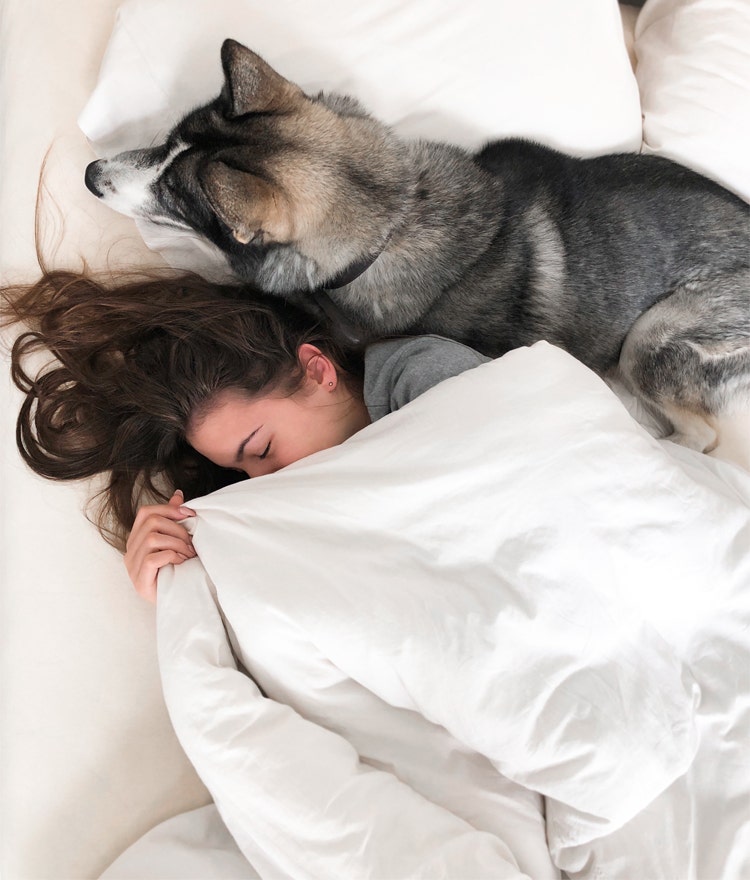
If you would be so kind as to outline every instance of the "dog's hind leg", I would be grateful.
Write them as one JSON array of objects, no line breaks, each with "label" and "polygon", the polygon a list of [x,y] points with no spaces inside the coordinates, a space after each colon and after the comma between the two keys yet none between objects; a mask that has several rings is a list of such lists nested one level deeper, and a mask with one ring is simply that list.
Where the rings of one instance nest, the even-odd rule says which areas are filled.
[{"label": "dog's hind leg", "polygon": [[710,454],[717,458],[738,464],[750,473],[750,406],[746,411],[737,413],[733,415],[726,414],[722,416],[718,427],[719,439],[717,445]]},{"label": "dog's hind leg", "polygon": [[672,440],[694,449],[728,457],[750,470],[750,433],[744,434],[744,428],[750,426],[750,270],[743,270],[711,279],[687,282],[647,311],[635,322],[624,342],[620,358],[620,371],[623,379],[633,392],[670,422],[673,428]]}]

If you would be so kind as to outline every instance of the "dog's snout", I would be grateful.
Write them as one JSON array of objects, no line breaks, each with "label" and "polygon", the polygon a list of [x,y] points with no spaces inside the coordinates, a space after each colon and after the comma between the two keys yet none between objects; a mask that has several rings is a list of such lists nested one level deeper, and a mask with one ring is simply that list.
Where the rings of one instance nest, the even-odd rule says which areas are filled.
[{"label": "dog's snout", "polygon": [[143,157],[146,151],[137,150],[119,154],[111,158],[102,159],[92,162],[86,166],[84,174],[85,185],[91,193],[114,210],[131,217],[146,216],[149,210],[155,211],[153,184],[159,170],[158,166],[144,164]]},{"label": "dog's snout", "polygon": [[98,160],[90,163],[86,168],[84,178],[85,185],[91,193],[100,198],[103,196],[103,191],[100,189],[99,182],[101,175],[102,161]]}]

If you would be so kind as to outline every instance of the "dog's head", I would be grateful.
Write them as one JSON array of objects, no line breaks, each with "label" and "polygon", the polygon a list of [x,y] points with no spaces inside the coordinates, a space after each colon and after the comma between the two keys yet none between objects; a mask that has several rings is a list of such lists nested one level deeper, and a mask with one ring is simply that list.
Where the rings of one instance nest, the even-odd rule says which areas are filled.
[{"label": "dog's head", "polygon": [[[91,192],[122,213],[170,226],[199,231],[228,255],[235,269],[248,278],[268,249],[291,248],[307,287],[315,286],[384,243],[408,188],[403,147],[387,128],[368,115],[355,100],[335,95],[309,96],[270,67],[258,55],[233,40],[225,40],[220,54],[226,83],[216,100],[187,114],[161,146],[125,152],[110,159],[90,163],[84,179]],[[281,281],[264,284],[269,288],[300,285],[288,272]]]}]

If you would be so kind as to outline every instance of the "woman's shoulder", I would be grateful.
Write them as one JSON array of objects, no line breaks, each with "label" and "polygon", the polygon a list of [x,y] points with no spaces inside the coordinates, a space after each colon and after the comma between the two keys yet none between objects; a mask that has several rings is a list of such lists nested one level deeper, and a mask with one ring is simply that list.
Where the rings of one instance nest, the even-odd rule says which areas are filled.
[{"label": "woman's shoulder", "polygon": [[365,354],[367,360],[380,361],[394,356],[403,357],[408,357],[415,354],[429,354],[433,352],[471,359],[478,359],[478,363],[490,360],[466,344],[435,334],[423,334],[413,336],[401,336],[380,340],[368,345]]},{"label": "woman's shoulder", "polygon": [[488,358],[465,344],[436,335],[422,335],[410,337],[400,337],[379,341],[368,346],[365,353],[364,395],[366,404],[373,420],[397,409],[446,379],[487,362]]}]

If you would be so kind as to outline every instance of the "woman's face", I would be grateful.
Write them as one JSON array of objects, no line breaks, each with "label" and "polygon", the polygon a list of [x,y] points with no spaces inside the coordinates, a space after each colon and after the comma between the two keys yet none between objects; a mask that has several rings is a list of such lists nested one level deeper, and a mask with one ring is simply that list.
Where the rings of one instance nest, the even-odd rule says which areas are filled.
[{"label": "woman's face", "polygon": [[189,427],[186,439],[195,450],[221,467],[242,470],[251,478],[272,473],[306,456],[341,443],[370,422],[363,402],[351,394],[334,369],[332,373],[316,361],[315,370],[307,370],[301,388],[290,395],[274,393],[261,397],[251,397],[239,390],[226,390],[217,395],[203,417]]}]

